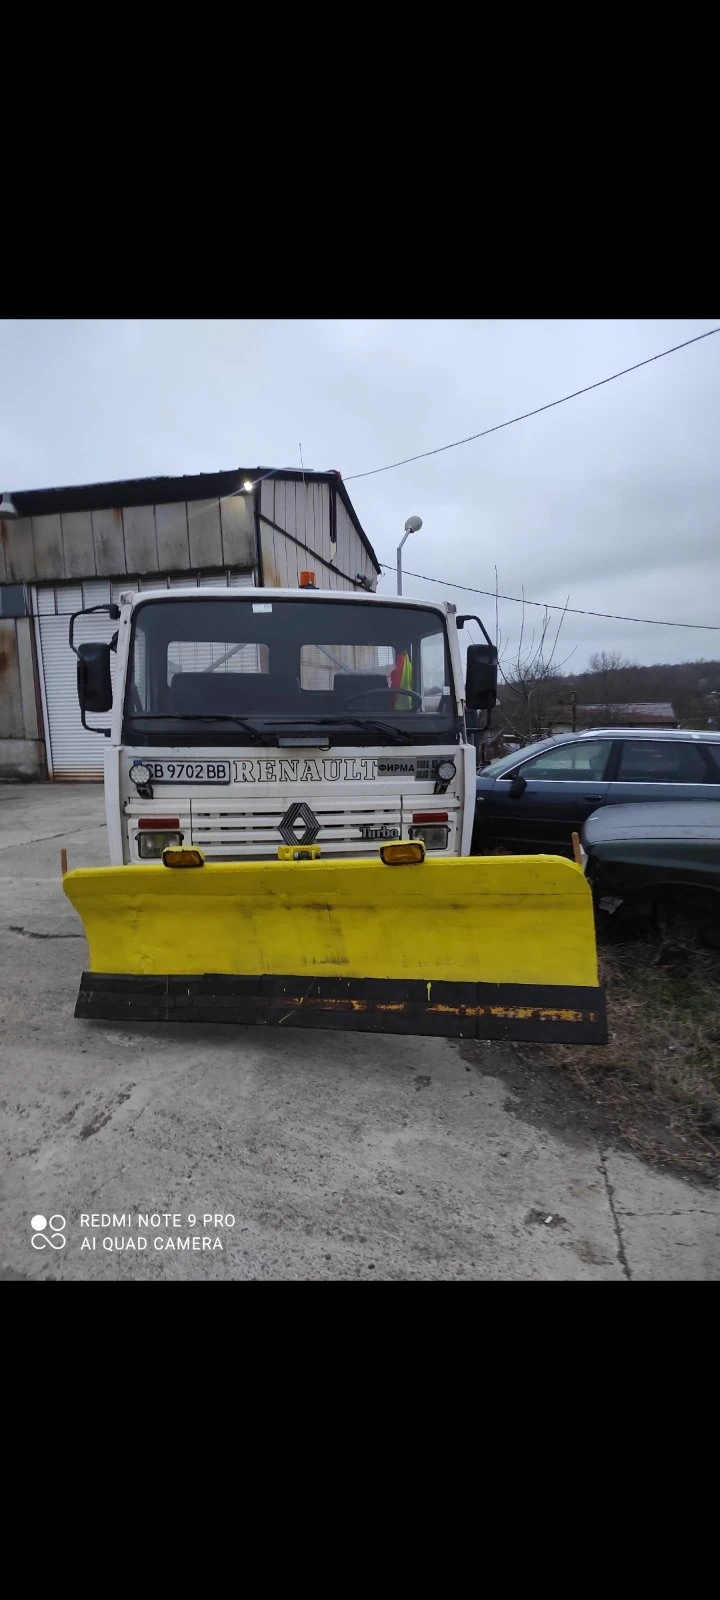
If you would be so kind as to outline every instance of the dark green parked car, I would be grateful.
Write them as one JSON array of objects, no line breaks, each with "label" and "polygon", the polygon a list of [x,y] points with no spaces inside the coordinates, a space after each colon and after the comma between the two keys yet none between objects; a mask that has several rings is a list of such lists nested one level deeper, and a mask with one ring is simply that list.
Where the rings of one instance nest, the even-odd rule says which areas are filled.
[{"label": "dark green parked car", "polygon": [[717,947],[720,937],[720,800],[689,800],[609,806],[594,812],[583,826],[581,837],[583,863],[598,909],[625,922],[641,920],[668,931],[681,915],[689,919],[706,941]]}]

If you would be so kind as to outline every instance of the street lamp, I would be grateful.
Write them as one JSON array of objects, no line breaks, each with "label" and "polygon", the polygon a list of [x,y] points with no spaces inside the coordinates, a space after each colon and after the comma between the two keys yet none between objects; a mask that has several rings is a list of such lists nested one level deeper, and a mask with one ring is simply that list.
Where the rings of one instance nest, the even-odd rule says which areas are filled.
[{"label": "street lamp", "polygon": [[404,536],[397,548],[397,591],[398,595],[402,595],[402,548],[408,536],[412,533],[419,531],[423,525],[422,518],[415,515],[408,518],[405,524],[405,529]]}]

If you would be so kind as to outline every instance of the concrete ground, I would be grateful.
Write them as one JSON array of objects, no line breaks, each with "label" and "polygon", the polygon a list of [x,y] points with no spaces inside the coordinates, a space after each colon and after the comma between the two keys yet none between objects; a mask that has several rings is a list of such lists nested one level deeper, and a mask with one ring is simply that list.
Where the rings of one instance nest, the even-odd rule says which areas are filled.
[{"label": "concrete ground", "polygon": [[502,1051],[483,1045],[470,1066],[458,1045],[445,1041],[201,1026],[136,1027],[74,1021],[73,1007],[87,952],[79,921],[61,889],[59,848],[67,846],[70,866],[106,863],[101,786],[0,786],[0,1276],[9,1279],[392,1279],[607,1280],[720,1279],[720,1194],[655,1172],[625,1153],[602,1150],[590,1134],[558,1137],[530,1120],[503,1080]]}]

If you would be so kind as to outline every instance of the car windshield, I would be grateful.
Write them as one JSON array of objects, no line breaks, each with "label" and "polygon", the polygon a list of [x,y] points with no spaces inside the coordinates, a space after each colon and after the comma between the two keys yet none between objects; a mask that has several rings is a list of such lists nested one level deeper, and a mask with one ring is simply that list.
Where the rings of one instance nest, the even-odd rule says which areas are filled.
[{"label": "car windshield", "polygon": [[481,775],[495,777],[512,770],[521,762],[536,754],[553,747],[555,741],[546,739],[528,745],[490,763],[481,769]]},{"label": "car windshield", "polygon": [[188,738],[199,739],[198,722],[213,726],[212,742],[238,742],[237,721],[251,737],[266,741],[298,726],[322,729],[323,736],[334,740],[337,726],[345,743],[445,740],[454,733],[457,722],[444,617],[433,609],[365,601],[270,597],[251,592],[240,597],[196,599],[149,600],[135,609],[124,714],[134,744],[165,739],[185,722]]}]

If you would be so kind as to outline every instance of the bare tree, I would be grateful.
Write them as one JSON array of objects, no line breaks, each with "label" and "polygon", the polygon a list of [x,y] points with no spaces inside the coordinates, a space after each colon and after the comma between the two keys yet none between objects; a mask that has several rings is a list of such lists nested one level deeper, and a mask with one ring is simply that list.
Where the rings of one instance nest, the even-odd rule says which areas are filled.
[{"label": "bare tree", "polygon": [[617,650],[596,651],[589,659],[589,672],[594,675],[597,681],[592,696],[602,708],[606,723],[610,725],[622,719],[620,707],[627,700],[629,693],[629,674],[634,670],[634,664]]},{"label": "bare tree", "polygon": [[505,647],[499,664],[504,690],[501,696],[505,723],[512,735],[524,743],[544,737],[551,731],[551,709],[557,698],[557,679],[573,652],[560,662],[556,661],[558,642],[569,602],[569,595],[554,631],[548,609],[543,610],[540,625],[527,636],[523,595],[519,641],[516,648]]}]

